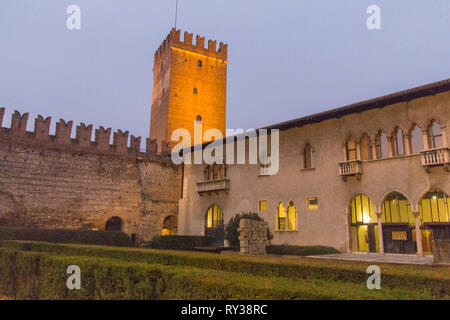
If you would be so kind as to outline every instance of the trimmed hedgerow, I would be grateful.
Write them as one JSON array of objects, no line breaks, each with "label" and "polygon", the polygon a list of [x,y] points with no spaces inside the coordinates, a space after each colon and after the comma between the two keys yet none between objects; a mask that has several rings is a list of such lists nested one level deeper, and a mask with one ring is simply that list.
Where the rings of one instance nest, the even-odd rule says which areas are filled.
[{"label": "trimmed hedgerow", "polygon": [[113,231],[74,230],[50,229],[30,229],[6,227],[0,227],[0,242],[6,240],[20,240],[41,241],[57,243],[73,243],[97,245],[116,246],[123,246],[128,247],[132,246],[132,242],[129,236],[123,232]]},{"label": "trimmed hedgerow", "polygon": [[[365,283],[368,277],[367,267],[373,263],[365,262],[337,261],[320,259],[303,258],[251,257],[245,257],[237,255],[221,255],[205,253],[127,248],[116,248],[95,246],[8,241],[3,245],[11,248],[41,252],[47,252],[75,256],[87,256],[109,258],[125,261],[144,262],[155,264],[189,266],[205,269],[211,269],[219,271],[236,272],[251,274],[256,276],[271,277],[284,277],[292,279],[316,279],[328,281],[337,281],[349,283]],[[379,264],[382,274],[382,287],[397,288],[404,288],[417,292],[428,290],[437,298],[448,298],[450,293],[450,267],[440,267]]]},{"label": "trimmed hedgerow", "polygon": [[201,247],[208,246],[210,241],[207,237],[201,236],[188,236],[170,235],[165,236],[156,236],[152,238],[150,242],[147,243],[144,247],[156,249],[177,250],[194,250],[195,247]]},{"label": "trimmed hedgerow", "polygon": [[266,247],[267,254],[284,255],[307,256],[317,255],[332,254],[336,254],[341,253],[334,248],[330,247],[322,246],[302,246],[280,245],[270,245]]},{"label": "trimmed hedgerow", "polygon": [[[242,273],[222,272],[182,266],[168,266],[157,264],[134,263],[118,260],[103,258],[56,255],[34,252],[17,251],[7,248],[0,248],[0,292],[15,299],[103,299],[212,299],[220,300],[231,299],[278,299],[282,300],[305,299],[428,299],[433,298],[429,291],[415,292],[401,288],[394,289],[368,290],[365,284],[344,283],[337,281],[326,281],[314,279],[292,281],[292,279],[279,277],[259,277]],[[69,265],[78,265],[81,270],[81,290],[68,290],[66,284],[68,276],[66,270]],[[6,278],[2,275],[16,275]]]}]

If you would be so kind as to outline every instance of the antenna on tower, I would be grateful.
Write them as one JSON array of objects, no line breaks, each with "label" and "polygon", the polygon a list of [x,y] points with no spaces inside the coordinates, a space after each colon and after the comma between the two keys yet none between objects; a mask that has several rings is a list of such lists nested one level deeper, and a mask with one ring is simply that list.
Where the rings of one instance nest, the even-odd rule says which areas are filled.
[{"label": "antenna on tower", "polygon": [[176,4],[175,17],[175,29],[177,29],[177,25],[178,11],[178,0],[176,0]]}]

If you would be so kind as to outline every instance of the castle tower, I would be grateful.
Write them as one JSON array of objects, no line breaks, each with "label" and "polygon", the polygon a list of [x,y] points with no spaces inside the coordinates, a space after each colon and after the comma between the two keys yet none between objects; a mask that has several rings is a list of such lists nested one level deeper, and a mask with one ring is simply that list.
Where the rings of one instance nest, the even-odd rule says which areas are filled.
[{"label": "castle tower", "polygon": [[[180,38],[180,30],[173,29],[156,52],[154,58],[152,102],[150,128],[150,139],[156,139],[159,146],[162,141],[170,142],[172,133],[175,129],[184,128],[190,132],[193,144],[195,121],[201,120],[203,133],[209,129],[219,129],[225,137],[226,109],[227,50],[227,44],[220,43],[216,50],[216,41],[208,41],[208,47],[205,49],[205,37],[196,36],[196,44],[193,44],[193,35],[185,32],[183,42]],[[176,142],[168,144],[172,147]]]}]

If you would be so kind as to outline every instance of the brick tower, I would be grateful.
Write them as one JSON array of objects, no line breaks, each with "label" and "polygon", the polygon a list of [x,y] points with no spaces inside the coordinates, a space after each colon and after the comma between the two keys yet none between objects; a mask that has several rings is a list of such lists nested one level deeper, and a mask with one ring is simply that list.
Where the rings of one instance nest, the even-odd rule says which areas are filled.
[{"label": "brick tower", "polygon": [[[208,40],[208,47],[205,49],[205,37],[196,36],[196,44],[193,44],[193,34],[184,33],[184,40],[180,40],[180,30],[173,29],[156,52],[154,58],[152,102],[150,128],[150,139],[156,139],[159,146],[162,141],[170,142],[172,133],[175,129],[184,128],[190,131],[193,144],[194,132],[194,122],[201,119],[203,133],[210,128],[219,129],[225,137],[226,109],[227,50],[227,45],[222,42],[216,50],[216,41]],[[168,144],[173,146],[177,142]]]}]

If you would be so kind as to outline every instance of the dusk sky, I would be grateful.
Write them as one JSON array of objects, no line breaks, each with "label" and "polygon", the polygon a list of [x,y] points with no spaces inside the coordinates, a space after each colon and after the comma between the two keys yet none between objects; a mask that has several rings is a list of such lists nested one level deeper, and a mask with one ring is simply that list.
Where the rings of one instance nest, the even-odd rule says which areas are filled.
[{"label": "dusk sky", "polygon": [[[178,28],[229,44],[227,107],[227,127],[232,129],[261,127],[444,79],[450,78],[450,0],[444,0],[321,0],[315,1],[283,0],[279,1],[255,0],[180,0]],[[30,112],[28,131],[34,128],[34,117],[38,114],[52,117],[52,134],[57,119],[74,120],[74,126],[80,122],[126,130],[137,136],[147,137],[149,129],[152,86],[153,55],[174,24],[175,0],[0,0],[0,107],[8,108],[3,125],[10,127],[10,115],[16,109],[22,112]],[[81,7],[81,30],[70,30],[66,27],[67,7],[72,4]],[[374,4],[381,8],[381,30],[368,30],[366,8]]]}]

